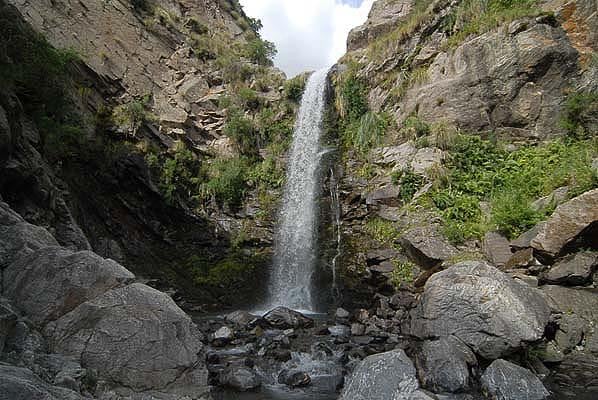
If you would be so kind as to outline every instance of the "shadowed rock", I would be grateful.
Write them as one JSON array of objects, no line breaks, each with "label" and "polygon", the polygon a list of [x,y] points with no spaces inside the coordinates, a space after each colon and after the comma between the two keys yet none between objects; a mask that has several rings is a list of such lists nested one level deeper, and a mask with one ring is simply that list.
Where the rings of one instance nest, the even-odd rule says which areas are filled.
[{"label": "shadowed rock", "polygon": [[71,390],[63,388],[52,386],[44,382],[31,371],[27,369],[7,365],[0,363],[0,400],[83,400],[82,396]]},{"label": "shadowed rock", "polygon": [[296,311],[283,307],[277,307],[264,315],[263,319],[271,326],[278,329],[301,328],[305,328],[313,326],[314,322],[312,319]]},{"label": "shadowed rock", "polygon": [[598,266],[598,254],[591,252],[583,252],[568,256],[558,262],[550,268],[551,269],[542,275],[542,280],[549,283],[576,286],[591,283],[593,273]]}]

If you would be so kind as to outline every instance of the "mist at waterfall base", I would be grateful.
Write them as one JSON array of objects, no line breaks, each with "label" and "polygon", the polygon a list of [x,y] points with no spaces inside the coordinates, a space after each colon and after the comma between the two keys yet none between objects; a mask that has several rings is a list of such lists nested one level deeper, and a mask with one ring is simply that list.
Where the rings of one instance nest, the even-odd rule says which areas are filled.
[{"label": "mist at waterfall base", "polygon": [[313,313],[316,309],[313,292],[313,281],[317,263],[318,215],[318,200],[321,190],[321,163],[324,152],[321,147],[322,124],[325,107],[325,99],[328,69],[322,69],[312,74],[308,80],[302,99],[293,135],[293,142],[290,151],[287,169],[287,182],[285,186],[278,229],[275,238],[275,251],[268,289],[268,299],[262,310],[268,310],[278,306],[282,306],[303,312]]}]

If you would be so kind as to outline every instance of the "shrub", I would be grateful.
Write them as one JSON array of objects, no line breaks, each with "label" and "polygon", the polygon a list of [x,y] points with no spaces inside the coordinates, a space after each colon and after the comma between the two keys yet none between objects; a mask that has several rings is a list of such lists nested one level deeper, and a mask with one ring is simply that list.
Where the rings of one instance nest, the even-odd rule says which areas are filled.
[{"label": "shrub", "polygon": [[[200,174],[200,163],[193,154],[193,153],[182,146],[175,151],[174,156],[165,160],[162,166],[161,170],[159,187],[166,201],[170,204],[174,204],[177,198],[188,199],[197,193],[201,181]],[[150,157],[148,162],[156,161]]]},{"label": "shrub", "polygon": [[391,282],[396,289],[398,289],[404,284],[409,284],[413,282],[415,278],[415,270],[417,269],[416,265],[408,261],[404,262],[398,261],[394,262],[395,267],[391,274]]},{"label": "shrub", "polygon": [[403,125],[400,131],[401,136],[407,139],[411,139],[413,140],[430,134],[430,125],[424,121],[420,119],[417,115],[410,115],[403,123]]},{"label": "shrub", "polygon": [[235,158],[220,160],[215,160],[207,169],[206,174],[208,177],[208,181],[201,185],[201,197],[204,199],[213,199],[219,204],[225,204],[232,208],[238,207],[244,197],[249,166],[248,160],[243,157]]},{"label": "shrub", "polygon": [[350,123],[358,120],[368,111],[368,107],[366,99],[366,86],[353,75],[350,75],[343,81],[340,92],[340,103],[338,108],[342,118],[347,119]]},{"label": "shrub", "polygon": [[258,146],[257,139],[257,134],[255,126],[252,120],[245,116],[243,112],[233,107],[228,110],[226,123],[223,132],[235,142],[241,154],[249,155],[253,155],[257,153]]},{"label": "shrub", "polygon": [[155,116],[146,109],[151,97],[146,95],[142,100],[135,100],[125,104],[115,107],[113,111],[112,116],[114,123],[120,126],[126,127],[135,135],[143,124],[155,120]]},{"label": "shrub", "polygon": [[406,203],[410,201],[424,183],[424,177],[415,173],[411,170],[403,170],[395,172],[391,177],[392,182],[400,186],[399,191],[399,196],[402,201]]},{"label": "shrub", "polygon": [[306,83],[306,79],[304,75],[300,75],[286,81],[284,85],[284,94],[287,99],[296,103],[299,103],[302,97],[305,87]]},{"label": "shrub", "polygon": [[399,237],[399,232],[391,222],[377,217],[368,219],[365,225],[365,232],[372,238],[378,242],[383,245],[387,245],[394,246]]},{"label": "shrub", "polygon": [[269,66],[273,65],[273,60],[277,53],[274,43],[260,39],[261,38],[255,38],[255,39],[248,41],[245,47],[245,56],[253,62],[259,65]]},{"label": "shrub", "polygon": [[582,139],[597,135],[598,131],[598,93],[583,93],[577,92],[569,95],[565,104],[561,125],[572,138]]},{"label": "shrub", "polygon": [[262,103],[261,99],[256,91],[246,87],[243,87],[238,90],[237,94],[242,105],[245,109],[254,111],[260,108]]}]

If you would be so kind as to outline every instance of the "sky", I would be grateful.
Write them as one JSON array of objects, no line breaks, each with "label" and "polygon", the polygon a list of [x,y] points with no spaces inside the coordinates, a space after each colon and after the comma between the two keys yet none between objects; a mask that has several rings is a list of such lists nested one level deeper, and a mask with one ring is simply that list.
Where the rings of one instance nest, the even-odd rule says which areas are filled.
[{"label": "sky", "polygon": [[261,19],[263,26],[261,34],[264,39],[275,43],[278,50],[278,54],[275,60],[275,65],[282,69],[289,78],[304,71],[315,70],[333,65],[345,52],[348,32],[365,21],[374,0],[239,0],[248,16]]}]

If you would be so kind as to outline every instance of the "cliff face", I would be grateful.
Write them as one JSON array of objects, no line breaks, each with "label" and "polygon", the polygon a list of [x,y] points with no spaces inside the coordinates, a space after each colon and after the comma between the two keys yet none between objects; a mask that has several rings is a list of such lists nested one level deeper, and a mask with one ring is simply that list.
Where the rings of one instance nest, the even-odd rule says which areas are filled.
[{"label": "cliff face", "polygon": [[[30,222],[48,227],[62,244],[95,251],[123,263],[136,272],[184,290],[188,296],[210,304],[248,301],[245,296],[230,296],[229,287],[253,276],[259,279],[253,268],[264,271],[271,241],[271,216],[276,207],[276,187],[280,186],[285,145],[294,114],[294,103],[282,97],[283,73],[271,66],[272,46],[258,37],[259,22],[246,17],[237,1],[108,1],[10,1],[2,3],[3,37],[2,65],[9,78],[1,94],[6,140],[2,149],[2,176],[0,190],[4,199]],[[46,90],[45,84],[53,80],[57,91]],[[276,184],[266,189],[262,182],[269,179]],[[39,74],[48,73],[47,82]]]},{"label": "cliff face", "polygon": [[[508,140],[540,140],[561,135],[558,119],[568,94],[590,79],[595,69],[589,61],[595,50],[596,2],[540,2],[527,9],[513,3],[506,11],[484,10],[474,2],[421,1],[409,2],[389,2],[377,1],[374,6],[368,21],[350,34],[348,42],[349,52],[347,57],[360,65],[357,74],[369,83],[368,101],[372,109],[391,111],[399,124],[414,113],[431,123],[443,121],[467,131],[492,131]],[[476,17],[467,14],[478,13]]]}]

